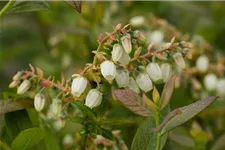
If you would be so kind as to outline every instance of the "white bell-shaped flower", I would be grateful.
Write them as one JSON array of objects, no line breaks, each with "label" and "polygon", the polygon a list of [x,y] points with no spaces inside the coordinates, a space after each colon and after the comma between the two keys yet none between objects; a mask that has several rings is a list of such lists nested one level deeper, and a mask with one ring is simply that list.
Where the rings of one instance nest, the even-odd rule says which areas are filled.
[{"label": "white bell-shaped flower", "polygon": [[209,74],[207,74],[204,78],[204,84],[205,88],[209,91],[213,91],[216,90],[216,85],[217,87],[218,80],[215,74],[211,73]]},{"label": "white bell-shaped flower", "polygon": [[116,78],[117,86],[118,84],[119,88],[123,88],[122,87],[124,88],[128,86],[129,82],[129,72],[127,70],[123,70],[121,71],[117,71]]},{"label": "white bell-shaped flower", "polygon": [[156,83],[158,83],[162,81],[162,73],[161,69],[158,64],[153,62],[154,63],[149,63],[146,68],[146,71],[152,80]]},{"label": "white bell-shaped flower", "polygon": [[136,81],[137,85],[141,88],[140,89],[144,91],[144,92],[148,92],[148,91],[152,90],[153,86],[152,87],[152,82],[150,78],[147,73],[141,73],[137,76]]},{"label": "white bell-shaped flower", "polygon": [[131,89],[137,93],[140,93],[140,90],[137,84],[133,78],[134,77],[130,77],[129,80],[128,88]]},{"label": "white bell-shaped flower", "polygon": [[216,89],[218,96],[225,97],[225,78],[220,78],[222,79],[218,79],[220,80],[218,81]]},{"label": "white bell-shaped flower", "polygon": [[102,93],[96,89],[91,89],[88,93],[85,101],[85,105],[92,109],[94,107],[96,107],[100,105],[102,101]]},{"label": "white bell-shaped flower", "polygon": [[199,57],[198,58],[196,62],[196,67],[199,71],[204,73],[205,72],[208,70],[209,62],[209,60],[207,56],[204,55]]},{"label": "white bell-shaped flower", "polygon": [[176,52],[178,53],[175,53],[173,57],[174,57],[175,62],[181,69],[185,69],[186,68],[186,64],[182,55],[180,52]]},{"label": "white bell-shaped flower", "polygon": [[34,105],[35,109],[39,112],[44,108],[46,99],[45,98],[43,94],[39,93],[37,93],[34,98]]},{"label": "white bell-shaped flower", "polygon": [[163,42],[164,36],[163,32],[159,30],[156,30],[151,33],[150,34],[150,38],[151,42],[153,42],[157,45],[161,44]]},{"label": "white bell-shaped flower", "polygon": [[118,62],[122,64],[123,65],[128,65],[131,59],[129,55],[130,54],[128,54],[124,51],[123,50],[123,55],[122,56],[119,60]]},{"label": "white bell-shaped flower", "polygon": [[128,54],[132,51],[131,37],[130,34],[127,34],[122,37],[121,38],[121,42],[124,49]]},{"label": "white bell-shaped flower", "polygon": [[17,90],[17,93],[18,95],[23,94],[27,91],[28,91],[29,87],[30,89],[31,84],[29,80],[24,80],[20,85]]},{"label": "white bell-shaped flower", "polygon": [[110,61],[107,60],[103,62],[103,64],[102,62],[100,66],[101,72],[101,73],[106,80],[111,81],[116,77],[116,67],[114,63]]},{"label": "white bell-shaped flower", "polygon": [[81,97],[80,96],[85,90],[87,86],[88,81],[87,80],[87,79],[77,74],[76,74],[71,77],[75,77],[74,78],[72,82],[72,86],[71,90],[73,95],[77,97]]},{"label": "white bell-shaped flower", "polygon": [[61,99],[57,98],[54,98],[52,104],[50,105],[51,113],[52,111],[53,115],[58,116],[61,112],[62,108],[62,104]]},{"label": "white bell-shaped flower", "polygon": [[116,62],[122,57],[124,50],[121,44],[117,43],[113,45],[112,55],[112,59],[115,63]]},{"label": "white bell-shaped flower", "polygon": [[161,65],[162,76],[163,80],[164,83],[168,81],[172,75],[172,68],[170,64],[166,63],[165,63]]}]

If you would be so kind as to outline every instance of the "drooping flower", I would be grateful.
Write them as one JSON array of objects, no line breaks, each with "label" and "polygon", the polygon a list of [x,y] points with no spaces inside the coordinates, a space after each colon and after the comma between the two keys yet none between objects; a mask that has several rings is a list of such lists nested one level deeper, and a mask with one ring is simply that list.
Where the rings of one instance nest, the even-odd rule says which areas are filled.
[{"label": "drooping flower", "polygon": [[136,81],[137,85],[141,88],[140,89],[144,91],[144,92],[148,92],[148,91],[152,90],[153,86],[152,87],[152,82],[150,78],[147,73],[141,73],[137,76]]},{"label": "drooping flower", "polygon": [[30,89],[31,84],[29,80],[24,80],[20,85],[17,90],[17,94],[20,94],[18,95],[23,94],[27,91],[28,91],[29,87]]},{"label": "drooping flower", "polygon": [[56,116],[57,116],[61,113],[62,107],[62,103],[61,99],[57,98],[54,98],[51,105],[50,106],[51,112]]},{"label": "drooping flower", "polygon": [[181,69],[185,69],[186,68],[186,64],[182,55],[180,52],[178,52],[173,55],[175,56],[173,56],[176,63]]},{"label": "drooping flower", "polygon": [[91,109],[100,105],[102,101],[102,94],[99,90],[95,89],[91,89],[88,93],[88,94],[85,100],[85,105],[91,108]]},{"label": "drooping flower", "polygon": [[172,75],[172,68],[170,64],[166,63],[165,63],[161,65],[162,76],[163,80],[164,83],[168,81]]},{"label": "drooping flower", "polygon": [[72,84],[71,91],[74,96],[78,97],[82,96],[81,95],[85,90],[87,86],[88,81],[87,80],[86,78],[80,75],[76,74],[72,76],[75,78],[73,79]]},{"label": "drooping flower", "polygon": [[137,84],[133,78],[134,77],[130,77],[129,80],[128,88],[133,90],[137,93],[140,93],[140,90]]},{"label": "drooping flower", "polygon": [[214,91],[216,88],[218,80],[215,74],[211,73],[209,74],[207,74],[204,78],[204,84],[205,88],[209,91]]},{"label": "drooping flower", "polygon": [[131,35],[129,34],[127,34],[122,37],[121,38],[121,42],[124,49],[128,54],[132,51],[131,37]]},{"label": "drooping flower", "polygon": [[116,77],[116,67],[114,63],[110,61],[107,60],[103,62],[103,64],[102,62],[100,66],[101,72],[103,76],[106,80],[111,81]]},{"label": "drooping flower", "polygon": [[117,71],[116,78],[117,85],[119,86],[119,88],[125,87],[124,88],[128,86],[129,82],[129,72],[127,70],[123,70],[121,71]]},{"label": "drooping flower", "polygon": [[35,108],[38,112],[42,111],[43,107],[44,109],[46,99],[45,98],[43,94],[39,93],[37,93],[34,98],[34,106]]},{"label": "drooping flower", "polygon": [[218,95],[224,97],[225,95],[225,78],[221,78],[221,80],[220,78],[217,84],[216,90]]},{"label": "drooping flower", "polygon": [[154,63],[149,63],[146,68],[146,71],[152,80],[156,83],[163,81],[162,80],[162,73],[161,69],[158,64],[153,62]]},{"label": "drooping flower", "polygon": [[117,43],[113,45],[112,55],[112,59],[115,63],[116,62],[122,57],[124,50],[121,44]]},{"label": "drooping flower", "polygon": [[131,26],[137,27],[142,26],[145,24],[145,18],[142,16],[136,16],[132,18],[131,17],[130,22]]},{"label": "drooping flower", "polygon": [[120,61],[117,61],[123,65],[128,65],[130,61],[131,57],[130,59],[129,53],[128,55],[124,50],[122,57],[118,60]]},{"label": "drooping flower", "polygon": [[201,72],[206,72],[208,69],[209,64],[209,60],[207,56],[204,55],[199,57],[198,58],[196,62],[196,68]]}]

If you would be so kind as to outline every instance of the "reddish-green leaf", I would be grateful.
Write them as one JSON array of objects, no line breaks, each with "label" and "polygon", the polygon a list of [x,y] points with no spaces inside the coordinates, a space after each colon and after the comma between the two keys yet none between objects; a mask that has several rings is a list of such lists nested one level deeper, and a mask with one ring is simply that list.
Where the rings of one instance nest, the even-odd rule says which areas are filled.
[{"label": "reddish-green leaf", "polygon": [[81,8],[81,6],[82,2],[80,1],[71,0],[71,1],[69,0],[65,0],[67,3],[80,13],[81,13],[82,6]]},{"label": "reddish-green leaf", "polygon": [[176,127],[186,122],[190,119],[192,118],[207,107],[208,106],[215,100],[219,97],[214,96],[212,97],[205,98],[203,99],[198,101],[187,106],[186,106],[176,109],[169,114],[168,115],[162,123],[158,128],[159,129],[155,129],[155,131],[160,130],[161,130],[161,134],[163,134]]},{"label": "reddish-green leaf", "polygon": [[114,90],[113,93],[118,100],[125,106],[133,112],[141,116],[148,117],[146,116],[150,116],[150,113],[152,109],[150,108],[138,94],[132,90],[128,89],[123,89],[125,90]]}]

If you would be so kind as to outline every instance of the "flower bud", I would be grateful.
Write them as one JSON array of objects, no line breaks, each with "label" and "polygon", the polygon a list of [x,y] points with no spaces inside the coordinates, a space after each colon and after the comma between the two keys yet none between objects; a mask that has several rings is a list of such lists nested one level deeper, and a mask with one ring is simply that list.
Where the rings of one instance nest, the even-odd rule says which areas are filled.
[{"label": "flower bud", "polygon": [[131,59],[129,55],[124,51],[122,56],[119,60],[119,64],[120,63],[123,65],[128,65],[130,61],[130,59]]},{"label": "flower bud", "polygon": [[146,41],[146,38],[143,34],[143,33],[137,30],[133,32],[134,36],[134,37],[143,42]]},{"label": "flower bud", "polygon": [[128,86],[129,82],[129,72],[126,70],[122,70],[124,71],[117,71],[116,78],[117,86],[118,84],[119,88],[123,88],[122,87],[124,88]]},{"label": "flower bud", "polygon": [[141,73],[137,76],[136,81],[137,85],[141,88],[140,89],[144,91],[144,92],[148,92],[148,91],[152,90],[153,86],[152,87],[152,82],[150,78],[147,73]]},{"label": "flower bud", "polygon": [[162,73],[161,69],[157,63],[149,63],[146,68],[146,71],[150,77],[154,82],[158,83],[162,81]]},{"label": "flower bud", "polygon": [[165,63],[161,65],[162,76],[163,80],[164,83],[168,81],[172,75],[172,68],[170,64],[166,63]]},{"label": "flower bud", "polygon": [[113,62],[106,60],[108,61],[103,61],[105,62],[101,63],[100,67],[102,75],[103,75],[106,80],[111,81],[115,78],[116,74],[116,67]]},{"label": "flower bud", "polygon": [[140,90],[137,84],[133,78],[134,77],[130,77],[129,79],[129,83],[128,88],[131,89],[137,93],[140,93]]},{"label": "flower bud", "polygon": [[69,146],[72,146],[74,141],[73,138],[74,137],[70,134],[66,134],[63,138],[63,143],[62,141],[63,145]]},{"label": "flower bud", "polygon": [[29,89],[31,85],[29,80],[24,80],[20,85],[17,90],[17,94],[20,94],[18,95],[23,94],[27,91],[29,90],[27,89]]},{"label": "flower bud", "polygon": [[115,63],[116,62],[122,57],[124,50],[122,46],[123,45],[116,43],[118,44],[114,44],[113,46],[112,55],[112,59]]},{"label": "flower bud", "polygon": [[20,82],[18,80],[14,80],[10,83],[9,88],[13,88],[17,86],[17,84],[18,86]]},{"label": "flower bud", "polygon": [[130,34],[127,34],[121,38],[121,42],[125,51],[129,54],[130,53],[132,49],[131,38]]},{"label": "flower bud", "polygon": [[39,112],[44,108],[45,102],[46,101],[44,95],[39,93],[37,93],[34,98],[34,105],[35,109]]},{"label": "flower bud", "polygon": [[91,89],[88,93],[88,94],[85,101],[85,105],[92,109],[94,107],[96,107],[100,105],[102,101],[102,93],[100,92],[96,89]]},{"label": "flower bud", "polygon": [[199,71],[204,73],[205,72],[208,70],[209,62],[209,60],[207,56],[202,56],[198,57],[198,58],[196,62],[196,67]]},{"label": "flower bud", "polygon": [[186,68],[186,64],[182,55],[180,52],[178,52],[173,55],[175,56],[173,56],[176,63],[181,69],[185,69]]},{"label": "flower bud", "polygon": [[222,78],[221,80],[220,78],[217,84],[216,91],[217,89],[217,94],[220,96],[224,97],[225,95],[225,78]]},{"label": "flower bud", "polygon": [[72,86],[71,91],[74,96],[79,97],[80,97],[80,96],[85,90],[87,86],[88,81],[87,80],[87,79],[77,74],[76,75],[72,75],[75,77],[72,82]]},{"label": "flower bud", "polygon": [[59,117],[57,121],[60,128],[60,129],[64,128],[66,121],[64,117]]},{"label": "flower bud", "polygon": [[217,83],[217,79],[216,75],[211,73],[212,74],[207,74],[204,78],[204,84],[205,88],[209,91],[214,91],[216,89]]},{"label": "flower bud", "polygon": [[61,99],[57,98],[54,98],[52,103],[50,107],[52,113],[56,116],[58,116],[60,113],[62,108],[62,104]]},{"label": "flower bud", "polygon": [[13,80],[20,80],[21,75],[22,77],[22,73],[23,72],[19,71],[13,76]]},{"label": "flower bud", "polygon": [[132,18],[131,17],[130,22],[131,26],[136,27],[143,26],[145,23],[145,18],[142,16],[137,16]]}]

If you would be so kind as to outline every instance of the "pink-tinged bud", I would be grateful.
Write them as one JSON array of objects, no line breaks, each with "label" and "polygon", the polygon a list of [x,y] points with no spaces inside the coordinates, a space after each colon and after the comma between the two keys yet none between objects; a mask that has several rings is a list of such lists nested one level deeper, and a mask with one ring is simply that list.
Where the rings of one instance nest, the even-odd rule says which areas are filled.
[{"label": "pink-tinged bud", "polygon": [[72,84],[71,91],[74,96],[78,97],[82,96],[81,95],[85,90],[87,86],[88,81],[87,80],[87,79],[78,74],[74,75],[73,74],[73,78],[74,78],[72,82]]},{"label": "pink-tinged bud", "polygon": [[43,107],[44,109],[46,99],[45,98],[43,94],[37,93],[35,96],[34,101],[34,105],[35,109],[39,112],[42,111]]},{"label": "pink-tinged bud", "polygon": [[180,52],[178,52],[173,55],[175,56],[173,56],[176,63],[181,69],[185,69],[186,68],[186,64],[182,55]]},{"label": "pink-tinged bud", "polygon": [[198,57],[198,58],[196,62],[196,68],[201,72],[206,72],[208,69],[209,64],[209,60],[207,56],[202,56]]},{"label": "pink-tinged bud", "polygon": [[121,38],[121,42],[125,51],[129,54],[132,50],[131,38],[130,34],[127,34]]},{"label": "pink-tinged bud", "polygon": [[136,81],[137,85],[141,88],[140,89],[144,91],[144,92],[148,92],[148,91],[152,90],[153,86],[152,87],[152,82],[150,78],[147,73],[141,73],[137,76]]},{"label": "pink-tinged bud", "polygon": [[30,89],[31,84],[29,80],[24,80],[20,85],[17,90],[17,94],[20,94],[18,95],[25,93],[27,90],[28,92],[29,87]]},{"label": "pink-tinged bud", "polygon": [[53,86],[53,82],[48,80],[43,80],[41,83],[42,86],[46,88],[51,88]]},{"label": "pink-tinged bud", "polygon": [[60,117],[59,119],[58,117],[58,123],[60,128],[64,128],[65,126],[65,124],[66,122],[64,117]]},{"label": "pink-tinged bud", "polygon": [[143,33],[137,30],[135,31],[134,31],[133,35],[134,33],[134,37],[143,42],[146,41],[146,38]]},{"label": "pink-tinged bud", "polygon": [[166,63],[165,63],[161,65],[162,76],[163,80],[164,83],[168,81],[172,75],[172,68],[170,64]]},{"label": "pink-tinged bud", "polygon": [[17,80],[15,80],[11,82],[9,86],[9,88],[13,88],[17,86],[17,84],[18,86],[20,82]]},{"label": "pink-tinged bud", "polygon": [[162,81],[162,73],[161,69],[157,63],[149,63],[147,67],[146,66],[146,71],[152,80],[156,83],[158,83]]},{"label": "pink-tinged bud", "polygon": [[13,76],[13,80],[20,80],[21,75],[22,77],[22,72],[20,71],[18,72]]},{"label": "pink-tinged bud", "polygon": [[116,77],[116,67],[114,63],[110,61],[107,60],[107,61],[102,62],[100,66],[101,72],[101,73],[106,80],[111,81]]},{"label": "pink-tinged bud", "polygon": [[116,62],[122,57],[124,50],[121,44],[117,43],[113,45],[112,55],[112,59],[115,63]]},{"label": "pink-tinged bud", "polygon": [[100,105],[102,101],[102,93],[100,92],[96,89],[91,89],[88,94],[85,101],[85,105],[92,109],[92,108],[96,107]]}]

